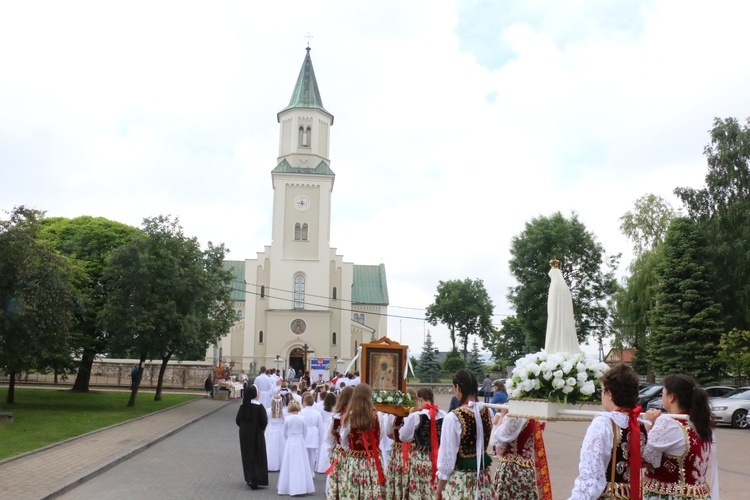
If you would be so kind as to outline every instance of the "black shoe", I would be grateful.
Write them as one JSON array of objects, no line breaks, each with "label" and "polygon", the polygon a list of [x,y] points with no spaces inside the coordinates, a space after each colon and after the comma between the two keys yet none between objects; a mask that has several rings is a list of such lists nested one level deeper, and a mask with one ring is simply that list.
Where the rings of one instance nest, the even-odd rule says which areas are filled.
[{"label": "black shoe", "polygon": [[255,490],[259,489],[259,487],[256,483],[252,482],[247,482],[248,486],[253,490]]}]

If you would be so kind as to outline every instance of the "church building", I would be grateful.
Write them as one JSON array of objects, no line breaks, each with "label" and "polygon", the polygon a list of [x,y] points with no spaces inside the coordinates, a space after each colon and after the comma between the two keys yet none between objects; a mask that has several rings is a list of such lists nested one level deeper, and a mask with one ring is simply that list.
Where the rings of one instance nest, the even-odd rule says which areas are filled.
[{"label": "church building", "polygon": [[278,112],[279,134],[279,154],[276,167],[271,171],[273,197],[272,241],[256,258],[242,261],[226,261],[225,265],[234,272],[233,292],[237,321],[213,352],[209,351],[207,360],[219,358],[235,362],[235,370],[255,371],[261,366],[286,370],[291,366],[298,373],[304,369],[344,370],[357,353],[359,345],[386,336],[388,295],[384,265],[357,265],[345,261],[330,244],[332,197],[335,175],[330,166],[330,138],[334,117],[323,105],[308,49],[288,106]]}]

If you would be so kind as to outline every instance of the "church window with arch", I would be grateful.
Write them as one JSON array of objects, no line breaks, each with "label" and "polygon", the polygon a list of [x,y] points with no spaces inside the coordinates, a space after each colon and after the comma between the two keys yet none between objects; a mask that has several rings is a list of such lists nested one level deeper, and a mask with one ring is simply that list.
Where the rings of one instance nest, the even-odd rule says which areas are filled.
[{"label": "church window with arch", "polygon": [[265,298],[265,285],[261,285],[260,288],[260,297],[261,299]]},{"label": "church window with arch", "polygon": [[308,127],[300,126],[298,132],[298,145],[301,147],[310,147],[310,143],[311,127],[307,126]]},{"label": "church window with arch", "polygon": [[258,340],[259,344],[263,344],[264,340],[264,334],[262,330],[260,330],[259,333]]},{"label": "church window with arch", "polygon": [[301,274],[295,276],[294,281],[294,309],[303,309],[305,300],[305,277]]},{"label": "church window with arch", "polygon": [[303,241],[307,241],[308,239],[308,225],[307,223],[303,223],[302,225],[301,234],[301,240]]},{"label": "church window with arch", "polygon": [[337,337],[336,332],[332,332],[331,343],[332,345],[336,345],[337,341]]},{"label": "church window with arch", "polygon": [[337,300],[337,288],[335,287],[333,287],[332,292],[332,298],[333,300]]}]

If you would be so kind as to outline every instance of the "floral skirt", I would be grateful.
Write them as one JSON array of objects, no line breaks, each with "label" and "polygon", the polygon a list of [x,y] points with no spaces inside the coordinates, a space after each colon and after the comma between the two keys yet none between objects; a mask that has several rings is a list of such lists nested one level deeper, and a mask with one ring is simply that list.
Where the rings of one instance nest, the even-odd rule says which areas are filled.
[{"label": "floral skirt", "polygon": [[514,462],[506,461],[500,458],[499,463],[495,472],[493,481],[498,500],[538,500],[540,497],[536,484],[536,477],[534,468],[522,466]]},{"label": "floral skirt", "polygon": [[[404,462],[401,442],[394,442],[391,447],[386,474],[386,486],[385,484],[386,498],[389,500],[400,500],[407,497],[409,482],[409,473],[408,468],[404,469]],[[409,451],[407,458],[411,455],[411,449],[413,445],[409,444]],[[407,468],[409,463],[407,459]]]},{"label": "floral skirt", "polygon": [[385,484],[379,484],[378,479],[378,472],[374,458],[367,458],[348,455],[343,461],[337,487],[337,498],[340,500],[383,500],[385,497]]},{"label": "floral skirt", "polygon": [[347,458],[343,449],[337,444],[331,452],[330,457],[332,464],[335,460],[335,464],[327,479],[326,486],[326,498],[329,500],[340,500],[339,488],[343,476],[344,464]]},{"label": "floral skirt", "polygon": [[475,494],[478,490],[477,500],[495,500],[495,495],[489,475],[489,469],[484,469],[477,478],[476,471],[457,470],[452,473],[445,485],[442,495],[443,500],[470,500],[475,498]]},{"label": "floral skirt", "polygon": [[409,470],[408,475],[409,479],[408,490],[403,498],[410,500],[425,500],[435,498],[437,478],[431,483],[432,471],[432,465],[430,457],[428,453],[421,451],[412,451],[409,458]]},{"label": "floral skirt", "polygon": [[[664,494],[660,494],[651,492],[643,492],[643,500],[692,500],[696,497],[687,497]],[[702,500],[711,500],[711,496],[710,496],[699,499]]]}]

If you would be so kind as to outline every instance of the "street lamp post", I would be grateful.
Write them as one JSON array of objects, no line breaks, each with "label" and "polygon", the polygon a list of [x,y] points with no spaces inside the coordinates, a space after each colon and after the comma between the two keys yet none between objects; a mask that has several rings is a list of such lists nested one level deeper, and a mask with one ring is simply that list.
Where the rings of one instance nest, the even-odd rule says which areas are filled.
[{"label": "street lamp post", "polygon": [[309,346],[305,343],[303,346],[303,375],[307,368],[307,358],[308,350]]}]

